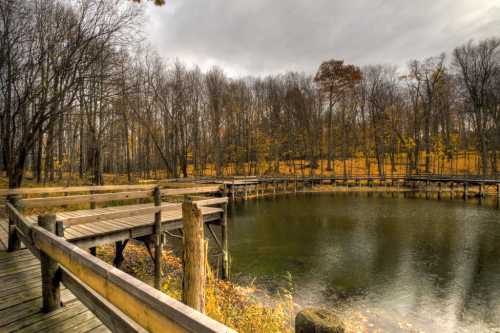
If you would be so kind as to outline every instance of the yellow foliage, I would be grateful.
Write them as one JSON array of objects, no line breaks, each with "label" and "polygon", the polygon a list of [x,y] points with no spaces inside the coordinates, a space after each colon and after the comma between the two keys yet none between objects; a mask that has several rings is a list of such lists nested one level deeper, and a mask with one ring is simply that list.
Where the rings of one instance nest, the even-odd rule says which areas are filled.
[{"label": "yellow foliage", "polygon": [[[235,284],[217,279],[210,273],[207,281],[206,298],[206,314],[212,318],[240,332],[267,332],[271,333],[278,332],[292,333],[291,320],[293,314],[292,297],[287,293],[283,296],[272,297],[272,305],[265,305],[252,295],[253,287],[242,287]],[[129,242],[124,254],[125,260],[122,266],[123,270],[147,283],[152,284],[152,277],[155,269],[146,248],[138,243]],[[177,257],[170,251],[163,251],[163,272],[162,291],[180,301],[182,294],[182,264],[181,259]],[[114,249],[111,245],[98,248],[98,256],[109,263],[113,261]]]}]

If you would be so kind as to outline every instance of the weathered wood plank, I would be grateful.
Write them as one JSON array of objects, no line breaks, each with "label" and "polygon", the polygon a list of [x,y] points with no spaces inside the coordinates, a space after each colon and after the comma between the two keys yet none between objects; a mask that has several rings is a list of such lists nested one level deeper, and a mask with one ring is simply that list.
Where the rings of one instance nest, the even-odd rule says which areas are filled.
[{"label": "weathered wood plank", "polygon": [[14,285],[6,286],[2,286],[2,288],[0,291],[0,298],[1,298],[31,289],[41,287],[41,283],[40,276],[37,276],[27,280],[23,283],[16,282],[16,284]]},{"label": "weathered wood plank", "polygon": [[32,194],[69,193],[88,192],[92,191],[96,192],[113,191],[145,190],[154,188],[155,184],[151,185],[115,185],[93,186],[83,186],[61,187],[53,187],[31,188],[5,189],[0,189],[0,196],[4,196],[14,194],[27,195]]},{"label": "weathered wood plank", "polygon": [[108,328],[115,332],[146,332],[146,331],[117,308],[111,304],[104,298],[89,288],[81,281],[72,274],[63,268],[62,271],[62,283],[75,294],[81,302],[87,306]]},{"label": "weathered wood plank", "polygon": [[[38,298],[27,302],[21,303],[3,310],[0,313],[0,331],[15,331],[20,326],[29,325],[29,323],[36,322],[48,314],[41,313],[42,298],[41,300],[41,293]],[[61,292],[61,300],[66,307],[55,311],[63,311],[76,300],[74,295],[68,290],[66,289]]]},{"label": "weathered wood plank", "polygon": [[[65,230],[69,232],[66,238],[71,241],[75,241],[100,235],[106,235],[126,230],[130,230],[133,238],[150,234],[153,232],[151,228],[154,224],[154,215],[140,215],[137,216],[106,221],[106,225],[102,222],[94,222],[75,225]],[[171,230],[172,222],[179,222],[176,228],[182,227],[182,212],[179,204],[175,210],[170,209],[162,213],[162,226],[167,225],[167,227],[161,227],[166,230]],[[219,218],[223,212],[224,209],[212,207],[202,207],[202,211],[204,215],[205,222]]]},{"label": "weathered wood plank", "polygon": [[46,253],[90,287],[144,328],[153,332],[235,332],[225,326],[174,300],[161,292],[90,255],[76,246],[62,240],[41,228],[34,226],[33,235],[36,246]]},{"label": "weathered wood plank", "polygon": [[[68,332],[75,333],[78,327],[81,327],[90,320],[93,320],[99,322],[91,311],[87,310],[72,317],[65,318],[58,321],[55,325],[51,325],[49,329],[50,333],[59,333]],[[92,327],[96,326],[95,322]]]},{"label": "weathered wood plank", "polygon": [[69,305],[62,311],[53,311],[44,315],[41,319],[30,325],[28,325],[16,330],[17,332],[30,333],[41,332],[46,331],[50,331],[52,327],[56,326],[61,323],[69,319],[70,320],[79,314],[88,311],[84,305],[79,302],[73,302],[70,307]]},{"label": "weathered wood plank", "polygon": [[0,298],[0,311],[20,303],[23,303],[27,301],[39,298],[41,293],[42,289],[41,285],[36,287],[28,289],[21,290],[17,293],[4,296]]},{"label": "weathered wood plank", "polygon": [[75,326],[71,328],[71,333],[86,333],[95,331],[98,328],[103,327],[103,332],[110,332],[108,328],[102,325],[101,321],[94,317],[86,321],[82,322]]},{"label": "weathered wood plank", "polygon": [[26,219],[12,204],[6,202],[6,206],[9,217],[11,219],[14,221],[15,225],[24,236],[26,236],[26,240],[24,241],[29,241],[27,242],[31,243],[31,223],[28,221]]},{"label": "weathered wood plank", "polygon": [[96,327],[96,328],[89,331],[86,333],[106,333],[110,331],[103,325],[100,326]]},{"label": "weathered wood plank", "polygon": [[122,192],[102,194],[79,195],[69,196],[63,196],[40,198],[21,199],[21,204],[26,208],[59,206],[66,205],[88,203],[92,202],[99,203],[111,201],[139,199],[151,197],[151,191],[133,191],[131,192]]},{"label": "weathered wood plank", "polygon": [[210,186],[198,187],[186,188],[166,189],[162,189],[161,192],[162,196],[191,194],[206,193],[215,193],[221,191],[221,187],[218,185],[214,186]]},{"label": "weathered wood plank", "polygon": [[204,206],[222,205],[228,203],[228,197],[223,197],[219,198],[213,198],[209,199],[199,200],[194,201],[199,207]]}]

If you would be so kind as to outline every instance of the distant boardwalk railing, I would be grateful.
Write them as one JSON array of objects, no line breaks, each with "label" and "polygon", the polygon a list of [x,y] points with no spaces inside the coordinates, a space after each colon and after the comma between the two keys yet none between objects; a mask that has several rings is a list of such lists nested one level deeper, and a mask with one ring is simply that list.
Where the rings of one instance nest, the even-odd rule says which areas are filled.
[{"label": "distant boardwalk railing", "polygon": [[[9,237],[18,238],[41,262],[44,303],[49,311],[59,306],[59,283],[63,283],[76,296],[111,330],[117,332],[233,332],[235,331],[182,303],[141,281],[99,259],[64,239],[64,226],[62,221],[56,221],[56,215],[46,215],[39,217],[38,225],[32,223],[16,208],[15,203],[20,207],[46,207],[60,205],[133,199],[150,197],[154,186],[141,185],[137,186],[115,186],[64,188],[28,189],[9,190],[3,193],[12,196],[25,194],[94,192],[94,194],[20,199],[5,203],[9,219]],[[176,195],[188,193],[211,193],[219,189],[219,185],[187,189],[161,189],[162,195]],[[213,198],[199,201],[200,206],[217,204],[228,200]],[[129,192],[107,193],[95,194],[97,191],[133,190]],[[147,213],[158,213],[159,207],[150,207]],[[133,212],[120,212],[129,216]]]}]

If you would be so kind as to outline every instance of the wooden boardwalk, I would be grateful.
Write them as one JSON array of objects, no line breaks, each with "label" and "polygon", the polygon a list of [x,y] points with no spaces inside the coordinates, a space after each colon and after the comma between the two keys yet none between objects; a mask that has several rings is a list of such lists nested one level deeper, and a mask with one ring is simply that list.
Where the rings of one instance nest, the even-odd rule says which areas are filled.
[{"label": "wooden boardwalk", "polygon": [[41,273],[39,260],[26,249],[9,253],[5,251],[7,239],[7,222],[4,218],[0,220],[0,332],[70,332],[74,333],[93,332],[110,332],[94,314],[79,301],[69,290],[62,288],[61,293],[61,299],[64,307],[50,313],[41,312],[42,302]]},{"label": "wooden boardwalk", "polygon": [[[154,214],[135,215],[130,217],[112,218],[113,214],[123,214],[127,212],[135,213],[142,210],[154,208],[154,204],[138,204],[134,205],[130,205],[93,209],[81,210],[57,213],[57,220],[63,221],[65,225],[65,230],[64,235],[67,240],[83,248],[87,248],[140,237],[154,234]],[[161,221],[163,231],[170,231],[182,228],[182,209],[181,204],[171,203],[163,203],[161,206],[162,212]],[[205,222],[218,221],[221,217],[222,209],[213,207],[201,207]],[[36,215],[27,216],[27,220],[36,225],[37,218]],[[86,219],[91,220],[88,222],[74,225],[70,225],[71,222],[80,221]]]}]

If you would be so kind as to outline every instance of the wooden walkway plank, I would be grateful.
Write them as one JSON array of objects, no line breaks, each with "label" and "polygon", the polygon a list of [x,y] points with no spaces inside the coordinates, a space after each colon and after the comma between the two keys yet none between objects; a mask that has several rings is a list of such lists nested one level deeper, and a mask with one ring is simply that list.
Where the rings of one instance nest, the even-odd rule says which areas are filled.
[{"label": "wooden walkway plank", "polygon": [[102,325],[101,325],[97,327],[88,331],[88,333],[108,333],[109,331],[109,330],[106,326]]},{"label": "wooden walkway plank", "polygon": [[[9,308],[5,309],[0,312],[0,332],[9,325],[14,326],[24,325],[26,323],[35,322],[47,314],[41,312],[42,304],[41,293],[39,298],[26,302],[18,304]],[[69,307],[71,303],[75,301],[76,297],[67,289],[61,292],[61,300],[65,306],[55,311],[63,311]]]},{"label": "wooden walkway plank", "polygon": [[15,252],[0,252],[0,332],[64,332],[81,333],[99,329],[103,332],[110,332],[93,313],[78,300],[69,290],[62,286],[61,291],[61,300],[64,306],[56,311],[49,313],[41,313],[42,301],[40,263],[28,250],[20,250]]},{"label": "wooden walkway plank", "polygon": [[32,333],[36,332],[49,331],[50,328],[59,324],[69,319],[73,318],[77,315],[83,312],[88,311],[84,305],[79,302],[74,301],[64,307],[46,314],[44,313],[39,317],[37,321],[29,325],[24,326],[16,329],[16,332]]},{"label": "wooden walkway plank", "polygon": [[[42,313],[42,287],[40,267],[40,262],[26,249],[8,253],[0,250],[0,332],[70,332],[74,333],[95,332],[109,332],[108,328],[93,313],[92,303],[84,302],[91,308],[88,308],[67,289],[61,285],[61,300],[64,306],[49,313]],[[57,220],[68,221],[64,234],[66,239],[81,247],[91,247],[95,244],[103,244],[136,237],[152,235],[154,231],[154,218],[158,208],[154,208],[151,203],[81,210],[57,213]],[[162,230],[171,230],[171,228],[182,228],[182,211],[180,203],[170,203],[166,202],[161,205],[162,218],[161,225]],[[219,208],[202,206],[202,213],[213,220],[221,217],[223,210]],[[4,218],[0,223],[0,249],[4,249],[3,242],[7,243],[8,221]],[[221,324],[216,322],[207,324],[204,320],[195,319],[192,325],[202,327]],[[25,219],[33,224],[37,224],[38,215],[31,215]],[[109,325],[115,325],[105,320],[106,316],[95,312]],[[25,221],[22,217],[18,217],[18,223]],[[185,316],[186,311],[182,311],[181,316]],[[77,289],[71,289],[77,294]]]},{"label": "wooden walkway plank", "polygon": [[71,333],[84,333],[92,331],[102,326],[106,329],[102,332],[110,332],[110,330],[101,323],[97,318],[93,317],[71,328]]},{"label": "wooden walkway plank", "polygon": [[60,325],[55,326],[51,327],[50,332],[54,333],[58,333],[71,331],[71,333],[82,333],[87,332],[98,327],[103,324],[93,315],[93,313],[88,310],[66,321]]},{"label": "wooden walkway plank", "polygon": [[47,323],[41,322],[32,326],[37,326],[34,331],[30,326],[19,331],[21,332],[26,332],[26,333],[39,331],[39,326],[45,326],[43,330],[53,333],[66,332],[73,331],[74,327],[82,324],[93,318],[96,319],[92,312],[80,304],[80,305],[74,308],[72,313],[67,310],[62,313],[60,317],[56,318],[51,318]]},{"label": "wooden walkway plank", "polygon": [[8,223],[7,219],[3,218],[0,218],[0,251],[4,251],[7,249],[8,243]]},{"label": "wooden walkway plank", "polygon": [[0,311],[20,303],[23,303],[35,299],[39,298],[41,294],[41,285],[34,288],[24,288],[20,290],[15,294],[8,295],[0,298]]},{"label": "wooden walkway plank", "polygon": [[42,286],[41,285],[41,281],[40,276],[37,276],[30,280],[27,280],[26,283],[17,283],[16,285],[10,286],[2,286],[2,288],[0,291],[0,298],[1,298],[14,294],[16,294],[22,291],[28,290]]}]

